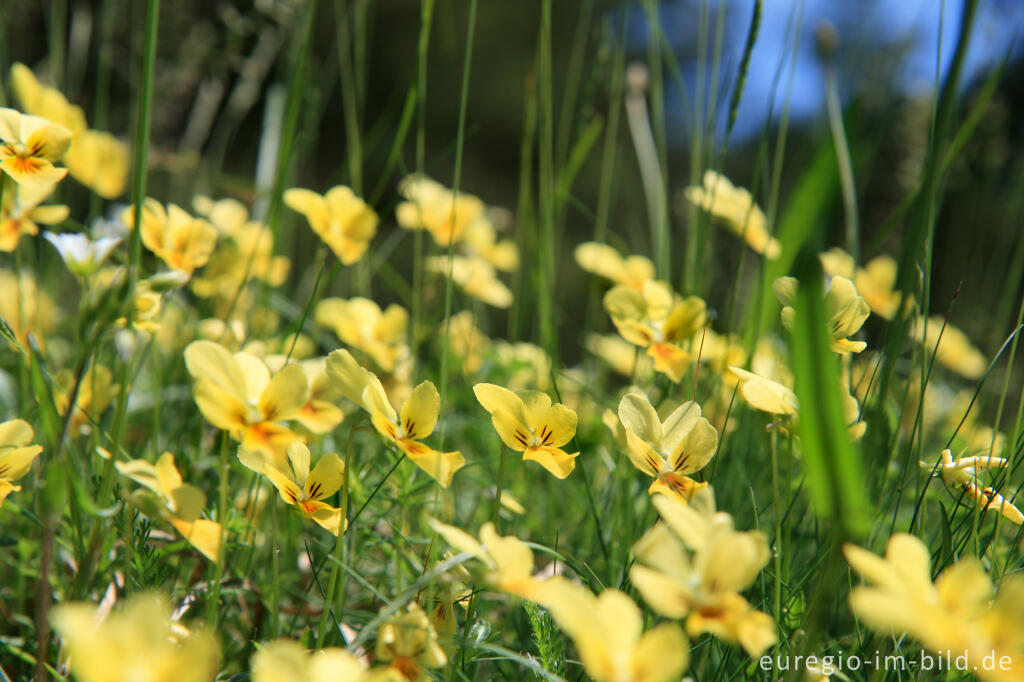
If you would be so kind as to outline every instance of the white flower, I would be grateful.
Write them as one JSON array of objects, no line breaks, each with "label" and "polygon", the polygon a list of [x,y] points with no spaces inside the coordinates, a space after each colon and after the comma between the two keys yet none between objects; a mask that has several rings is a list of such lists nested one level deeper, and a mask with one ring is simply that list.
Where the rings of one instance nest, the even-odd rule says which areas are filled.
[{"label": "white flower", "polygon": [[119,237],[103,237],[94,241],[84,234],[68,233],[58,234],[46,231],[43,236],[53,244],[71,272],[81,276],[87,276],[95,273],[117,245],[123,240]]}]

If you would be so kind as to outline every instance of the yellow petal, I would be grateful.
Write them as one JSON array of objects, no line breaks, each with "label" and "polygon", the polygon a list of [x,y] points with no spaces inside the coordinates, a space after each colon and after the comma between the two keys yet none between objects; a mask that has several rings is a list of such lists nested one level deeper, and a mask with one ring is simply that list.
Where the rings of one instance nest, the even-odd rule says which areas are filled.
[{"label": "yellow petal", "polygon": [[344,481],[345,465],[336,453],[328,453],[321,456],[315,468],[310,472],[305,484],[305,491],[309,498],[316,500],[328,498],[340,489]]},{"label": "yellow petal", "polygon": [[222,530],[220,524],[209,520],[201,519],[189,521],[170,516],[169,521],[184,538],[205,556],[216,564],[219,560]]},{"label": "yellow petal", "polygon": [[348,399],[360,407],[366,408],[361,397],[373,374],[360,366],[351,354],[346,350],[335,350],[327,357],[327,375],[336,389]]},{"label": "yellow petal", "polygon": [[648,349],[646,354],[654,360],[654,370],[664,373],[674,382],[679,383],[691,363],[692,355],[678,346],[670,343],[654,343]]},{"label": "yellow petal", "polygon": [[34,157],[9,156],[0,163],[0,168],[5,172],[18,184],[29,187],[35,187],[50,186],[63,179],[67,174],[67,169],[58,169],[50,162],[45,159]]},{"label": "yellow petal", "polygon": [[25,475],[29,470],[33,461],[43,449],[40,445],[32,445],[11,450],[0,454],[0,477],[9,481],[17,480]]},{"label": "yellow petal", "polygon": [[631,427],[627,426],[624,431],[628,456],[635,468],[652,477],[656,477],[664,464],[664,460],[656,450],[647,442],[637,436]]},{"label": "yellow petal", "polygon": [[630,570],[630,581],[636,588],[645,601],[654,611],[668,618],[677,619],[685,617],[692,608],[692,596],[680,582],[661,572],[641,565],[634,565]]},{"label": "yellow petal", "polygon": [[528,427],[503,409],[497,409],[492,415],[492,424],[504,444],[515,451],[525,451],[529,446],[531,435]]},{"label": "yellow petal", "polygon": [[556,447],[531,447],[524,452],[523,459],[537,462],[557,478],[562,479],[566,478],[575,468],[575,459],[579,453],[570,454]]},{"label": "yellow petal", "polygon": [[734,366],[729,368],[741,381],[741,394],[751,407],[774,414],[796,416],[798,409],[798,403],[795,393],[783,385]]},{"label": "yellow petal", "polygon": [[187,346],[184,352],[186,367],[195,380],[204,379],[213,383],[243,403],[248,397],[245,374],[231,353],[221,345],[208,341],[195,341]]},{"label": "yellow petal", "polygon": [[[316,503],[319,507],[309,514],[314,521],[329,532],[336,536],[342,532],[343,521],[341,509],[328,506],[322,503]],[[347,528],[347,522],[345,524]]]},{"label": "yellow petal", "polygon": [[618,415],[624,427],[631,429],[636,436],[642,440],[651,443],[659,443],[662,439],[662,426],[661,421],[647,397],[639,393],[627,393],[620,401],[618,409]]},{"label": "yellow petal", "polygon": [[528,416],[532,417],[534,435],[539,439],[542,446],[547,447],[560,448],[569,442],[575,435],[578,419],[577,413],[562,404],[555,404],[541,410],[531,410],[528,405]]},{"label": "yellow petal", "polygon": [[305,371],[298,365],[290,365],[274,375],[260,396],[259,401],[259,408],[265,419],[269,421],[278,421],[292,418],[305,406],[309,398],[309,390]]},{"label": "yellow petal", "polygon": [[218,428],[230,432],[234,435],[248,423],[248,411],[244,401],[212,381],[203,379],[197,382],[194,391],[194,397],[200,411],[209,423]]},{"label": "yellow petal", "polygon": [[704,467],[716,452],[718,444],[718,432],[706,418],[701,417],[681,441],[675,444],[666,439],[665,448],[671,450],[668,463],[676,474],[688,474],[698,471]]},{"label": "yellow petal", "polygon": [[492,566],[494,565],[481,543],[468,533],[454,526],[443,523],[431,517],[427,522],[433,530],[439,534],[454,548],[459,551],[468,553]]},{"label": "yellow petal", "polygon": [[583,270],[601,276],[617,284],[625,284],[629,279],[623,259],[620,253],[612,247],[598,242],[585,242],[576,248],[574,254],[576,261]]},{"label": "yellow petal", "polygon": [[636,647],[633,657],[634,675],[632,679],[636,682],[666,682],[679,679],[689,662],[689,643],[678,625],[666,623],[653,628],[644,634]]},{"label": "yellow petal", "polygon": [[305,216],[313,230],[318,233],[325,232],[330,221],[327,203],[324,197],[307,189],[293,188],[284,192],[283,199],[286,205]]},{"label": "yellow petal", "polygon": [[416,387],[401,409],[401,424],[405,430],[407,437],[413,440],[420,440],[430,435],[434,429],[440,409],[440,395],[432,382],[424,381]]},{"label": "yellow petal", "polygon": [[20,419],[14,419],[0,423],[0,447],[11,446],[22,446],[28,444],[34,436],[33,430],[31,426],[27,421]]},{"label": "yellow petal", "polygon": [[407,440],[401,440],[396,443],[402,451],[418,466],[433,478],[444,488],[448,487],[455,473],[465,464],[465,459],[459,451],[447,452],[442,452],[434,450],[419,442]]}]

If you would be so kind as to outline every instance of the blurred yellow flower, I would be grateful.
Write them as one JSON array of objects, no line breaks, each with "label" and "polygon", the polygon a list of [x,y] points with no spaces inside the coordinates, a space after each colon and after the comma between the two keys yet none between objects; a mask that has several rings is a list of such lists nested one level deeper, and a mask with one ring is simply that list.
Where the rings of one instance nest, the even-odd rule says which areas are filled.
[{"label": "blurred yellow flower", "polygon": [[430,527],[438,533],[456,550],[469,553],[484,563],[488,570],[486,577],[487,582],[497,589],[530,600],[536,600],[544,582],[533,575],[534,564],[532,551],[528,545],[514,536],[499,536],[493,524],[489,522],[481,526],[479,541],[459,528],[430,519]]},{"label": "blurred yellow flower", "polygon": [[375,652],[378,659],[389,663],[390,669],[411,682],[420,682],[432,679],[427,670],[443,667],[448,663],[448,657],[439,644],[437,633],[428,616],[417,603],[413,602],[406,607],[404,612],[381,625],[378,632]]},{"label": "blurred yellow flower", "polygon": [[188,632],[172,619],[171,611],[163,596],[155,593],[143,593],[131,597],[120,610],[101,620],[94,605],[86,603],[66,603],[54,607],[50,621],[63,640],[71,671],[78,682],[213,682],[218,668],[218,650],[213,635],[202,631]]},{"label": "blurred yellow flower", "polygon": [[582,269],[611,281],[615,284],[624,285],[641,292],[645,282],[655,280],[655,266],[651,260],[643,256],[633,255],[624,258],[619,252],[612,247],[598,242],[586,242],[579,245],[574,252],[575,260]]},{"label": "blurred yellow flower", "polygon": [[71,131],[64,126],[41,117],[21,113],[10,108],[0,108],[0,168],[18,184],[39,187],[51,186],[65,177],[68,169],[54,167],[54,163],[64,156],[71,142]]},{"label": "blurred yellow flower", "polygon": [[11,492],[20,491],[21,487],[12,483],[28,473],[34,460],[42,451],[42,446],[30,444],[34,437],[33,429],[26,421],[18,419],[0,422],[0,507]]},{"label": "blurred yellow flower", "polygon": [[640,380],[649,376],[653,370],[653,362],[647,354],[641,354],[636,346],[624,340],[618,335],[610,334],[602,335],[589,333],[584,340],[584,345],[587,350],[603,360],[615,372],[626,377],[635,377]]},{"label": "blurred yellow flower", "polygon": [[572,440],[575,435],[578,417],[576,413],[561,403],[552,404],[550,397],[545,393],[537,391],[527,391],[519,395],[505,388],[490,383],[479,383],[472,388],[479,402],[492,416],[492,424],[503,442],[510,448],[523,453],[523,461],[530,460],[538,463],[559,479],[565,479],[575,468],[575,459],[580,453],[567,453],[561,448]]},{"label": "blurred yellow flower", "polygon": [[627,595],[617,589],[607,589],[597,596],[582,586],[557,576],[545,582],[544,592],[537,602],[549,610],[553,619],[574,641],[587,674],[597,682],[668,682],[679,679],[689,660],[689,643],[677,624],[667,622],[644,632],[642,612]]},{"label": "blurred yellow flower", "polygon": [[278,287],[286,280],[291,263],[287,257],[274,255],[274,238],[269,228],[258,222],[246,222],[225,233],[227,237],[220,241],[203,270],[202,274],[195,277],[192,282],[192,290],[200,297],[218,297],[223,300],[235,300],[239,289],[246,280],[266,282],[271,287]]},{"label": "blurred yellow flower", "polygon": [[[102,414],[120,392],[121,386],[114,382],[113,372],[105,366],[95,364],[90,366],[82,376],[70,422],[70,433],[74,434],[91,432],[92,424],[99,421]],[[68,414],[70,396],[74,389],[75,380],[74,373],[68,369],[60,371],[55,378],[55,387],[54,400],[61,417]]]},{"label": "blurred yellow flower", "polygon": [[471,223],[467,226],[460,245],[463,252],[470,258],[480,258],[496,269],[506,272],[513,272],[517,270],[520,262],[518,248],[515,242],[511,240],[497,240],[497,232],[491,219],[485,218]]},{"label": "blurred yellow flower", "polygon": [[732,366],[729,370],[736,375],[740,382],[740,393],[749,405],[755,409],[778,415],[795,416],[798,410],[798,402],[795,393],[786,386],[738,367]]},{"label": "blurred yellow flower", "polygon": [[71,144],[64,158],[70,175],[103,198],[112,199],[121,195],[126,188],[130,167],[130,158],[128,147],[111,134],[88,129],[86,119],[81,108],[70,103],[59,90],[41,85],[31,70],[23,64],[15,63],[11,69],[11,81],[15,94],[27,113],[43,117],[67,127],[72,134]]},{"label": "blurred yellow flower", "polygon": [[[840,276],[832,276],[825,298],[826,311],[829,316],[829,330],[832,351],[839,354],[858,353],[864,350],[868,344],[858,341],[851,341],[847,338],[858,332],[870,314],[870,309],[866,301],[859,294],[852,281]],[[781,312],[782,324],[787,330],[791,330],[796,312],[793,306],[796,300],[798,284],[797,279],[790,277],[782,277],[773,282],[773,288],[779,300],[784,306]]]},{"label": "blurred yellow flower", "polygon": [[[216,245],[218,234],[216,229],[207,221],[193,217],[175,204],[168,204],[166,208],[155,199],[147,198],[144,203],[140,229],[142,243],[172,270],[178,270],[190,275],[198,268],[206,264]],[[121,221],[131,227],[135,227],[135,211],[133,205],[122,212]]]},{"label": "blurred yellow flower", "polygon": [[[979,485],[978,472],[1006,467],[1009,461],[1004,458],[984,456],[974,456],[954,458],[949,448],[942,451],[936,475],[941,475],[946,485],[957,491],[962,491],[966,498],[971,500],[984,511],[992,510],[1002,514],[1005,518],[1018,525],[1024,524],[1024,514],[1014,505],[992,487]],[[922,461],[919,464],[922,469],[930,471],[935,469],[935,464]]]},{"label": "blurred yellow flower", "polygon": [[633,549],[638,561],[630,570],[630,579],[650,606],[661,615],[671,618],[686,618],[687,631],[692,636],[707,632],[729,643],[738,643],[755,659],[777,641],[776,626],[769,615],[755,610],[739,593],[751,585],[770,558],[767,540],[761,531],[738,532],[734,529],[731,515],[716,511],[712,489],[708,488],[697,493],[690,504],[683,504],[676,498],[656,496],[653,500],[664,522],[655,526],[636,543]]},{"label": "blurred yellow flower", "polygon": [[768,233],[766,217],[747,189],[737,187],[722,174],[709,170],[704,173],[701,186],[690,186],[685,189],[684,196],[690,202],[724,223],[730,230],[744,239],[753,250],[769,259],[777,259],[781,252],[781,244]]},{"label": "blurred yellow flower", "polygon": [[[985,680],[1019,680],[1024,669],[1024,619],[1021,615],[1019,599],[1024,595],[1024,581],[1018,574],[1004,577],[994,603],[992,583],[979,561],[973,557],[964,558],[943,570],[933,584],[930,552],[921,540],[909,534],[899,533],[890,537],[884,558],[851,544],[844,545],[844,552],[852,568],[870,584],[854,588],[850,595],[850,604],[856,616],[871,628],[883,633],[907,633],[929,650],[967,656],[969,669]],[[983,660],[1002,660],[1005,655],[1011,662],[1010,670],[996,665],[983,665]]]},{"label": "blurred yellow flower", "polygon": [[385,682],[402,679],[388,669],[367,670],[365,664],[344,649],[329,647],[311,652],[297,642],[283,639],[265,644],[251,658],[251,678],[253,682]]},{"label": "blurred yellow flower", "polygon": [[858,292],[868,304],[872,312],[887,320],[893,319],[899,309],[902,296],[899,291],[894,290],[897,281],[898,265],[892,257],[887,255],[878,256],[867,263],[864,268],[855,267],[852,256],[837,247],[819,255],[824,272],[830,276],[839,276],[852,280]]},{"label": "blurred yellow flower", "polygon": [[497,276],[495,268],[487,261],[479,257],[468,257],[455,255],[450,259],[446,256],[435,256],[426,258],[425,265],[428,271],[451,277],[452,281],[467,294],[497,308],[508,308],[513,303],[513,293]]},{"label": "blurred yellow flower", "polygon": [[647,350],[646,354],[653,359],[655,370],[665,374],[678,384],[694,356],[689,349],[694,337],[706,324],[706,303],[695,295],[680,299],[666,282],[647,280],[639,291],[626,285],[617,285],[608,291],[604,298],[604,306],[622,337],[631,343]]},{"label": "blurred yellow flower", "polygon": [[989,363],[983,354],[971,343],[969,338],[963,331],[949,323],[941,316],[933,316],[926,319],[922,318],[916,319],[911,332],[916,341],[922,342],[929,356],[933,353],[940,364],[967,379],[979,379],[984,375]]},{"label": "blurred yellow flower", "polygon": [[0,316],[7,322],[20,344],[27,345],[28,334],[32,334],[42,348],[46,348],[46,338],[58,320],[59,310],[50,295],[44,290],[38,287],[36,279],[31,272],[23,268],[19,276],[6,269],[0,269],[0,289],[5,295],[0,296]]},{"label": "blurred yellow flower", "polygon": [[367,354],[379,368],[386,372],[393,372],[400,358],[409,352],[406,343],[409,313],[399,304],[390,304],[384,312],[374,301],[364,298],[356,297],[351,299],[325,298],[318,303],[314,313],[316,322],[334,332],[343,343]]},{"label": "blurred yellow flower", "polygon": [[689,475],[702,469],[714,455],[718,445],[718,433],[708,420],[702,416],[700,406],[691,401],[680,404],[662,421],[645,395],[630,392],[621,399],[618,409],[618,415],[624,429],[627,451],[634,467],[655,479],[648,490],[649,494],[662,493],[686,501],[708,484],[695,482]]},{"label": "blurred yellow flower", "polygon": [[420,442],[434,431],[440,409],[440,396],[433,382],[425,381],[417,386],[398,412],[392,406],[382,384],[376,375],[361,367],[346,350],[335,350],[327,358],[327,373],[343,395],[370,414],[374,428],[443,487],[448,487],[455,473],[466,463],[460,451],[440,452]]},{"label": "blurred yellow flower", "polygon": [[200,411],[210,424],[229,433],[232,438],[240,442],[243,451],[260,454],[268,458],[271,464],[282,470],[287,466],[285,450],[298,436],[279,422],[295,418],[309,400],[309,390],[305,372],[298,365],[288,365],[272,376],[266,364],[258,358],[243,352],[232,354],[222,346],[210,341],[194,341],[184,351],[186,367],[195,381],[194,396]]},{"label": "blurred yellow flower", "polygon": [[284,202],[290,207],[305,216],[311,228],[335,254],[344,265],[351,265],[362,258],[376,232],[379,219],[375,211],[346,186],[335,186],[322,195],[305,189],[295,188],[287,190],[284,194]]},{"label": "blurred yellow flower", "polygon": [[300,510],[304,516],[311,519],[336,536],[340,534],[347,522],[342,516],[342,510],[331,506],[323,501],[336,493],[343,486],[345,466],[336,453],[328,453],[321,456],[314,468],[310,471],[311,455],[308,446],[297,440],[290,443],[287,449],[287,463],[283,469],[270,463],[265,464],[262,471],[278,490],[282,500]]},{"label": "blurred yellow flower", "polygon": [[[326,358],[320,357],[301,361],[297,363],[306,374],[307,382],[310,388],[309,400],[295,416],[294,420],[313,433],[318,435],[328,433],[338,426],[344,419],[344,412],[335,404],[343,396],[331,380],[327,371]],[[284,365],[285,355],[268,355],[263,359],[273,371],[279,371]]]},{"label": "blurred yellow flower", "polygon": [[66,205],[40,205],[55,190],[55,185],[19,185],[4,192],[2,206],[0,213],[0,251],[11,252],[15,250],[22,235],[38,235],[38,224],[55,225],[67,219],[70,211]]},{"label": "blurred yellow flower", "polygon": [[175,463],[173,454],[165,451],[155,465],[145,460],[137,459],[115,463],[117,470],[123,475],[148,488],[158,498],[159,514],[207,558],[214,562],[219,562],[222,529],[220,524],[200,517],[206,501],[204,493],[194,486],[184,483]]},{"label": "blurred yellow flower", "polygon": [[491,346],[491,340],[479,330],[473,312],[466,310],[451,316],[449,322],[449,343],[450,352],[461,361],[461,366],[464,373],[469,374],[474,374],[481,368],[484,358],[484,354]]},{"label": "blurred yellow flower", "polygon": [[439,246],[448,246],[451,241],[460,241],[468,227],[475,222],[485,218],[485,204],[475,196],[459,191],[457,196],[449,189],[430,179],[422,176],[408,176],[399,184],[399,192],[406,200],[399,203],[396,208],[396,219],[399,225],[410,230],[427,230]]}]

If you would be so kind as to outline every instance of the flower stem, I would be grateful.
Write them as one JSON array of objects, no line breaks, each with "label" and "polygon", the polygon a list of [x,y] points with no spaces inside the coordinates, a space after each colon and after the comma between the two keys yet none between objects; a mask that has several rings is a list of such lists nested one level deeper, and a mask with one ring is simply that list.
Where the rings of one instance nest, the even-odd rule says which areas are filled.
[{"label": "flower stem", "polygon": [[503,444],[500,451],[499,465],[495,495],[491,518],[491,522],[496,524],[501,501],[507,451],[507,449]]}]

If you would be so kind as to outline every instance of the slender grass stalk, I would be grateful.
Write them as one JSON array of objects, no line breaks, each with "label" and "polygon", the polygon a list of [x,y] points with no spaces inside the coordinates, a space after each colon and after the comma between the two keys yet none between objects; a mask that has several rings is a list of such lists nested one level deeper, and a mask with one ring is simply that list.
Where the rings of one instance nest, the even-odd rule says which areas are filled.
[{"label": "slender grass stalk", "polygon": [[552,359],[557,357],[557,338],[554,321],[555,255],[555,245],[554,238],[556,214],[556,196],[554,160],[552,35],[551,0],[542,0],[538,44],[538,87],[537,92],[538,120],[538,217],[540,238],[537,248],[537,298],[541,345]]},{"label": "slender grass stalk", "polygon": [[651,245],[656,255],[658,277],[664,279],[669,276],[669,239],[667,217],[667,204],[665,179],[661,174],[656,142],[652,132],[646,103],[645,92],[649,84],[648,74],[643,66],[631,66],[626,73],[627,92],[625,106],[630,131],[637,157],[646,203],[651,232]]},{"label": "slender grass stalk", "polygon": [[[417,118],[415,170],[417,175],[422,175],[425,171],[426,141],[426,111],[428,76],[428,62],[430,38],[435,0],[421,0],[420,31],[417,46],[416,114]],[[415,230],[413,254],[413,276],[412,318],[410,331],[411,351],[415,362],[419,345],[418,331],[422,323],[423,259],[423,230]]]},{"label": "slender grass stalk", "polygon": [[346,135],[346,149],[351,189],[359,196],[363,194],[361,129],[359,117],[359,103],[361,99],[352,60],[351,52],[354,48],[348,8],[343,0],[335,0],[334,5],[337,36],[336,44],[343,102],[343,116]]},{"label": "slender grass stalk", "polygon": [[[154,76],[159,19],[160,0],[147,0],[146,9],[142,74],[137,102],[138,118],[134,149],[134,159],[132,177],[133,186],[134,226],[131,239],[129,272],[130,284],[129,291],[134,292],[138,281],[141,256],[141,231],[142,209],[146,194],[148,167],[148,154],[150,142]],[[123,385],[121,401],[127,401],[127,387]],[[131,297],[125,303],[127,308],[132,304]]]},{"label": "slender grass stalk", "polygon": [[590,29],[595,0],[582,0],[580,6],[569,59],[565,84],[558,120],[556,140],[557,146],[554,164],[561,169],[566,163],[570,140],[572,140],[573,124],[576,113],[576,103],[583,66],[583,58],[586,50],[587,34]]},{"label": "slender grass stalk", "polygon": [[[460,186],[464,146],[468,93],[472,61],[472,52],[475,34],[477,7],[477,0],[470,0],[466,44],[463,65],[463,74],[460,97],[459,118],[457,133],[450,220],[455,220],[456,203]],[[454,252],[455,240],[453,235],[448,244],[448,261],[449,271],[446,276],[444,307],[444,333],[442,339],[440,379],[439,392],[442,406],[446,404],[450,339],[450,322],[453,290],[452,269],[454,265]],[[440,442],[443,449],[446,429],[442,429]]]},{"label": "slender grass stalk", "polygon": [[279,558],[280,551],[279,536],[278,504],[276,499],[271,499],[270,503],[271,519],[271,535],[270,539],[271,561],[271,585],[270,600],[271,622],[271,638],[275,639],[280,636],[280,581]]},{"label": "slender grass stalk", "polygon": [[838,164],[839,177],[841,184],[845,218],[845,248],[857,261],[859,252],[859,224],[857,204],[857,194],[852,160],[844,126],[838,86],[834,70],[830,65],[825,68],[825,91],[827,112]]},{"label": "slender grass stalk", "polygon": [[507,450],[508,448],[503,444],[500,449],[500,454],[495,496],[491,514],[491,522],[497,524],[501,502],[504,481]]},{"label": "slender grass stalk", "polygon": [[211,628],[215,628],[218,620],[219,611],[220,589],[226,558],[225,543],[228,518],[227,507],[227,495],[230,472],[230,458],[228,446],[229,437],[227,432],[221,432],[221,438],[218,501],[218,520],[220,527],[219,536],[219,555],[211,570],[214,577],[210,586],[209,599],[207,606],[207,623]]}]

